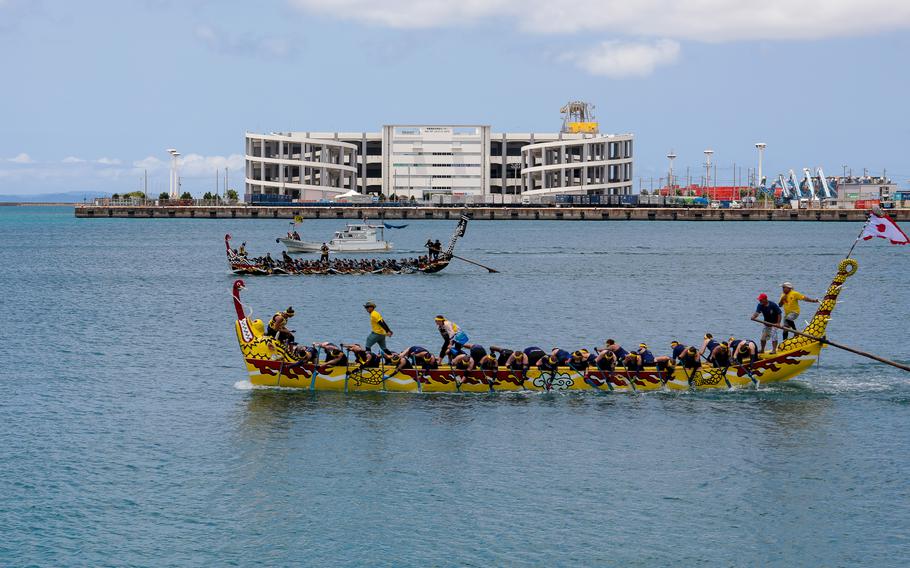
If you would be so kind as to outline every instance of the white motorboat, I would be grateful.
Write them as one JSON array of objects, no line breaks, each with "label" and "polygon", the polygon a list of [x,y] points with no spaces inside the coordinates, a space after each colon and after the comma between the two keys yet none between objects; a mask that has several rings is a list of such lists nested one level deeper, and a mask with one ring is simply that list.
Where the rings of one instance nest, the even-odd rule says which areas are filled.
[{"label": "white motorboat", "polygon": [[[358,224],[347,224],[344,230],[335,232],[334,237],[325,243],[331,252],[391,252],[393,244],[384,240],[384,225],[377,226],[364,223]],[[288,238],[276,239],[283,244],[290,253],[300,253],[321,252],[322,242],[307,241]]]}]

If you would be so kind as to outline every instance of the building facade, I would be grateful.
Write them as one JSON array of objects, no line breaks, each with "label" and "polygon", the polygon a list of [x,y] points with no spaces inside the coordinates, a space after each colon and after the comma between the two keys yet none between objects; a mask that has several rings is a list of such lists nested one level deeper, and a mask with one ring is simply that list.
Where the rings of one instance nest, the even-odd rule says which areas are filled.
[{"label": "building facade", "polygon": [[524,195],[531,199],[561,194],[623,195],[632,193],[633,161],[633,138],[631,134],[614,135],[580,132],[541,133],[492,133],[489,125],[385,125],[379,133],[297,132],[263,134],[247,133],[245,137],[246,194],[284,195],[295,201],[318,201],[355,189],[362,193],[429,200],[462,199],[487,202],[518,202]]}]

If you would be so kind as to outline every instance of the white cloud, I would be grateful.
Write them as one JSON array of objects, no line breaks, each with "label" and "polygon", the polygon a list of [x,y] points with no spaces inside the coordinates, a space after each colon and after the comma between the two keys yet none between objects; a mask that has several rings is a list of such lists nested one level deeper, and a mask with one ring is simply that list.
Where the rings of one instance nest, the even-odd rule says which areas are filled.
[{"label": "white cloud", "polygon": [[307,12],[394,28],[431,28],[469,25],[495,19],[513,22],[527,32],[543,34],[569,34],[585,32],[633,37],[654,37],[710,42],[745,40],[765,40],[814,39],[845,36],[872,35],[889,31],[910,28],[910,2],[894,0],[764,0],[760,2],[737,0],[465,0],[458,2],[446,0],[287,0],[293,5]]},{"label": "white cloud", "polygon": [[156,171],[160,169],[164,166],[164,161],[154,156],[149,156],[147,157],[133,162],[134,168],[141,170]]},{"label": "white cloud", "polygon": [[96,163],[103,165],[118,165],[122,163],[119,159],[103,157],[96,160]]},{"label": "white cloud", "polygon": [[68,156],[62,160],[62,163],[69,164],[71,164],[84,163],[86,160],[72,156]]},{"label": "white cloud", "polygon": [[29,164],[34,162],[30,156],[26,153],[20,153],[16,156],[7,160],[10,162],[20,164]]},{"label": "white cloud", "polygon": [[679,58],[680,46],[676,41],[663,39],[652,43],[638,43],[615,41],[606,41],[590,49],[580,52],[567,52],[559,58],[563,61],[571,61],[578,67],[593,75],[600,75],[613,78],[628,77],[638,77],[650,75],[657,66],[671,64]]},{"label": "white cloud", "polygon": [[235,36],[208,25],[198,25],[194,32],[196,37],[214,51],[225,54],[236,55],[254,56],[269,59],[282,59],[293,55],[294,45],[286,39],[275,37],[258,38],[247,35]]},{"label": "white cloud", "polygon": [[243,155],[239,154],[234,154],[227,156],[204,156],[197,154],[190,154],[181,157],[179,161],[180,175],[187,177],[200,177],[211,176],[216,171],[222,171],[226,166],[235,172],[243,170],[245,164]]},{"label": "white cloud", "polygon": [[[221,171],[226,167],[235,172],[244,170],[244,156],[240,154],[232,154],[228,156],[205,156],[198,154],[192,153],[179,157],[178,164],[181,177],[191,178],[213,176],[214,172]],[[140,173],[144,170],[154,173],[167,171],[170,167],[170,159],[163,160],[155,156],[150,156],[133,162],[133,171]]]}]

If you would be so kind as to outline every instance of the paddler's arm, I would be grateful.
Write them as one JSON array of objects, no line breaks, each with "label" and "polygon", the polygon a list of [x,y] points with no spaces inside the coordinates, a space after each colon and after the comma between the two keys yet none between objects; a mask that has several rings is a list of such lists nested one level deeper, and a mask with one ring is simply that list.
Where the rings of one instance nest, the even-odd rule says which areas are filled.
[{"label": "paddler's arm", "polygon": [[393,334],[392,330],[390,329],[384,320],[385,319],[380,319],[378,323],[381,328],[386,331],[386,332],[388,336],[392,336]]}]

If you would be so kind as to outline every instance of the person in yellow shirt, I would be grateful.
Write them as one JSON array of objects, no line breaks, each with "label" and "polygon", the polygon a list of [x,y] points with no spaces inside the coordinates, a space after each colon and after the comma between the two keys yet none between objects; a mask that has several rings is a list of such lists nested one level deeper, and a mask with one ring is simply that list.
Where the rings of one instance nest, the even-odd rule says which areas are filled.
[{"label": "person in yellow shirt", "polygon": [[393,352],[386,346],[386,338],[392,336],[393,332],[386,323],[380,313],[376,310],[375,302],[369,301],[363,305],[370,315],[371,331],[368,336],[365,345],[365,350],[370,351],[373,345],[378,344],[383,353],[390,356]]},{"label": "person in yellow shirt", "polygon": [[[778,304],[784,313],[785,319],[784,326],[796,330],[796,321],[800,312],[799,300],[812,303],[819,303],[818,299],[810,298],[794,290],[791,282],[784,282],[782,285],[782,293]],[[789,334],[787,331],[783,331],[783,339],[786,340]]]}]

